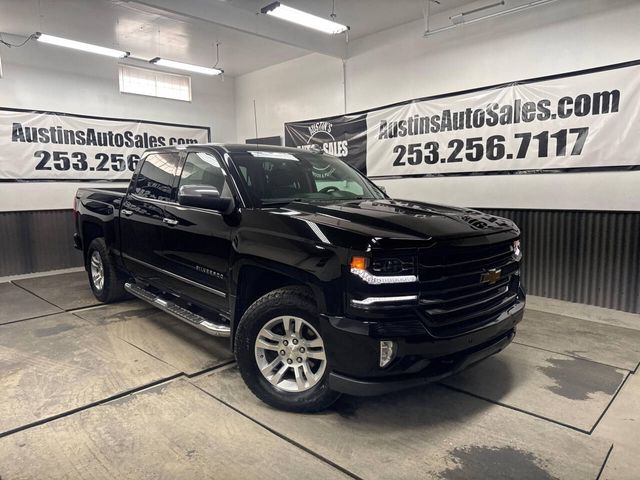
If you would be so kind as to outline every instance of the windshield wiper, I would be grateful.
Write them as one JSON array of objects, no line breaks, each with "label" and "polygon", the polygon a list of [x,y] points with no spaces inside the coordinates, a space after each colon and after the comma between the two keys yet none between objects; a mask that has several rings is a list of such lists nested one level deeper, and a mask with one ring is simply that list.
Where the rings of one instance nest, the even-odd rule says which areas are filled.
[{"label": "windshield wiper", "polygon": [[352,201],[357,200],[376,200],[372,198],[360,196],[344,198],[337,197],[327,198],[296,198],[284,199],[262,200],[261,203],[262,206],[271,206],[286,205],[293,202],[321,203],[344,202]]},{"label": "windshield wiper", "polygon": [[373,198],[360,196],[355,196],[357,197],[354,197],[336,198],[332,200],[340,201],[344,201],[363,200],[373,200]]},{"label": "windshield wiper", "polygon": [[304,200],[301,198],[292,198],[290,199],[268,200],[262,200],[261,203],[262,206],[268,206],[285,205],[294,202],[299,202]]}]

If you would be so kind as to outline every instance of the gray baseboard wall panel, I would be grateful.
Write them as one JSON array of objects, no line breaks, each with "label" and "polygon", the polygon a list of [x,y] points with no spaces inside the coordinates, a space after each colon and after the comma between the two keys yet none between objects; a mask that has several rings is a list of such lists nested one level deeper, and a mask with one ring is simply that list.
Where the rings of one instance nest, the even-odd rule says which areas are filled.
[{"label": "gray baseboard wall panel", "polygon": [[0,277],[29,273],[63,269],[82,266],[82,256],[80,252],[74,249],[72,237],[74,230],[73,210],[61,210],[0,212]]},{"label": "gray baseboard wall panel", "polygon": [[521,227],[524,259],[524,281],[527,292],[533,295],[635,313],[640,313],[640,212],[630,212],[480,209],[488,213],[514,220]]}]

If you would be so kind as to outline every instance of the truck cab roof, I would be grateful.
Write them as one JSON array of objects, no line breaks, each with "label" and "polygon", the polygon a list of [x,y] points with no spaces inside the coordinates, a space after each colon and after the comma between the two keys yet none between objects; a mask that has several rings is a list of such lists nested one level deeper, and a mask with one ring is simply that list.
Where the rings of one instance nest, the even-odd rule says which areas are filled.
[{"label": "truck cab roof", "polygon": [[[231,153],[244,153],[257,150],[267,152],[299,153],[300,149],[295,147],[291,147],[257,144],[243,144],[221,143],[203,143],[199,144],[177,145],[155,148],[147,150],[147,152],[173,152],[185,150],[205,149],[220,150]],[[308,151],[312,153],[316,153],[312,150]]]}]

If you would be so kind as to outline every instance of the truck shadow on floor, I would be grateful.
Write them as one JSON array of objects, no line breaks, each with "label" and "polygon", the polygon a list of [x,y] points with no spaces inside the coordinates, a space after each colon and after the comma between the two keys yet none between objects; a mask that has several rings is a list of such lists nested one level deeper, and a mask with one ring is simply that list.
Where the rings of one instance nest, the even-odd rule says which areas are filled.
[{"label": "truck shadow on floor", "polygon": [[[548,463],[533,452],[523,448],[500,444],[490,444],[495,441],[502,442],[501,437],[484,436],[478,433],[487,429],[491,430],[501,412],[493,409],[499,408],[494,401],[484,400],[438,383],[377,397],[362,397],[342,396],[326,415],[338,414],[352,430],[361,431],[364,436],[371,436],[382,430],[387,436],[404,438],[416,436],[416,442],[433,437],[442,440],[463,428],[465,432],[462,437],[471,442],[460,445],[458,438],[446,453],[446,460],[441,469],[425,472],[424,478],[451,480],[461,480],[471,478],[552,480],[557,478],[548,471]],[[495,365],[490,376],[486,375],[486,381],[492,383],[497,402],[512,389],[516,382],[514,368],[508,361],[498,357],[493,360]]]},{"label": "truck shadow on floor", "polygon": [[[434,426],[441,422],[468,420],[492,407],[514,387],[516,378],[512,366],[506,361],[496,356],[494,361],[495,365],[491,377],[487,377],[486,381],[492,383],[495,396],[493,401],[483,400],[439,383],[435,383],[376,397],[358,397],[343,395],[328,411],[337,413],[340,417],[353,421],[362,420],[366,421],[372,411],[387,409],[393,411],[395,415],[384,415],[385,423],[398,429],[409,428],[414,428],[418,426]],[[412,412],[408,416],[403,412]],[[474,371],[472,366],[469,372]],[[366,410],[367,414],[363,415]]]}]

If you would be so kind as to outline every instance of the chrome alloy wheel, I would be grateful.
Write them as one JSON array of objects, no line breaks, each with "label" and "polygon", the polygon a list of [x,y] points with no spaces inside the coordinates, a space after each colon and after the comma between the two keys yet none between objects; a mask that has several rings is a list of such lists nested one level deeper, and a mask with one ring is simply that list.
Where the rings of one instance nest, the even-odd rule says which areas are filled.
[{"label": "chrome alloy wheel", "polygon": [[320,381],[326,368],[327,361],[323,341],[316,329],[302,318],[290,316],[280,316],[268,321],[259,332],[255,342],[255,356],[258,367],[264,377],[278,389],[289,392],[301,392],[310,389]]},{"label": "chrome alloy wheel", "polygon": [[91,274],[94,287],[99,291],[102,291],[104,284],[104,268],[101,256],[97,250],[94,250],[91,255],[90,266]]}]

